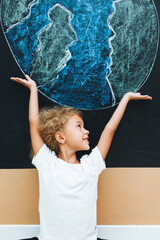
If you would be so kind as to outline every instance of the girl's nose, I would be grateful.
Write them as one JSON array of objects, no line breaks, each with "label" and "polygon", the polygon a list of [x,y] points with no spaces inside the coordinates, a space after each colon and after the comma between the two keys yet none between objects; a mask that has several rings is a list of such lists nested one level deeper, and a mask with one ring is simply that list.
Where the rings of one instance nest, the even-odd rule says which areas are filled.
[{"label": "girl's nose", "polygon": [[85,134],[89,134],[89,130],[83,129],[85,130]]}]

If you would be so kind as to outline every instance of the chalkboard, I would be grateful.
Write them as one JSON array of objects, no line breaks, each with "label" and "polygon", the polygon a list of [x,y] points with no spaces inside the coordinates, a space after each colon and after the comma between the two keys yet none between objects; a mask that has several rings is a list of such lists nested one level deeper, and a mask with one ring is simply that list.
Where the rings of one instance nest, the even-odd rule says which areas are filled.
[{"label": "chalkboard", "polygon": [[[151,95],[154,99],[150,102],[130,102],[123,118],[116,132],[110,149],[106,159],[106,163],[107,167],[160,167],[160,106],[159,108],[160,100],[160,50],[159,47],[154,64],[147,80],[140,83],[137,87],[141,93]],[[0,32],[0,58],[1,80],[1,92],[0,96],[1,110],[0,124],[1,128],[1,138],[0,143],[1,149],[0,168],[34,168],[29,157],[30,147],[30,140],[28,116],[28,112],[29,90],[9,80],[11,76],[16,76],[23,77],[22,72],[15,61],[8,46],[8,45],[1,27]],[[101,107],[97,105],[91,109],[83,111],[85,126],[90,132],[90,145],[92,149],[97,143],[101,133],[105,125],[112,115],[117,106],[118,100],[114,105],[107,107],[107,105]],[[39,94],[39,100],[40,108],[47,106],[53,106],[57,104],[50,99],[44,96],[43,90]],[[158,14],[159,19],[160,17],[160,4],[158,0],[154,0]],[[115,82],[113,78],[112,82],[113,86]],[[120,100],[121,96],[116,97]],[[145,72],[141,72],[142,76]],[[143,86],[140,88],[141,83]],[[116,66],[115,71],[118,66]]]}]

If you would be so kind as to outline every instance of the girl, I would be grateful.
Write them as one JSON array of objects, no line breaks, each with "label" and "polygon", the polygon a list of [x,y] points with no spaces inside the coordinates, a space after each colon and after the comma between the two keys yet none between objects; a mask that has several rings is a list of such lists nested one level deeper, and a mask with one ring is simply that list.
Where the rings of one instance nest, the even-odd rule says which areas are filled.
[{"label": "girl", "polygon": [[32,162],[38,170],[39,176],[40,197],[39,200],[40,226],[40,233],[38,237],[39,240],[97,240],[96,223],[96,211],[97,189],[97,184],[99,175],[105,168],[105,164],[104,160],[108,152],[116,129],[125,111],[127,105],[130,100],[152,100],[150,96],[137,93],[129,93],[125,94],[110,120],[106,125],[100,137],[98,144],[89,155],[85,155],[78,161],[76,157],[76,152],[82,150],[89,150],[89,131],[85,129],[82,117],[80,111],[72,108],[64,107],[43,110],[39,118],[38,93],[36,83],[26,74],[26,80],[19,78],[10,78],[13,80],[29,88],[30,89],[29,112],[29,118],[31,139],[34,155]]}]

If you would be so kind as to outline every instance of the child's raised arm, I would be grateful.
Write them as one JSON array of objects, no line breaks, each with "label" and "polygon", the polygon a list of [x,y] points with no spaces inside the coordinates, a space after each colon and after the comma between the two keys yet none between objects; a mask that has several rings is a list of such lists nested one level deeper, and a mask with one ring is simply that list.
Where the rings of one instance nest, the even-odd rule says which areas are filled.
[{"label": "child's raised arm", "polygon": [[12,77],[11,80],[15,81],[21,84],[30,89],[30,93],[29,108],[29,117],[30,129],[31,141],[34,154],[36,155],[44,143],[41,137],[38,129],[39,123],[39,111],[38,96],[38,92],[36,84],[28,75],[25,75],[25,76],[27,80],[19,78]]},{"label": "child's raised arm", "polygon": [[142,95],[139,93],[135,93],[130,92],[126,93],[120,102],[117,108],[109,121],[106,125],[101,135],[97,146],[104,160],[108,152],[115,132],[123,116],[128,103],[131,100],[152,100],[152,98],[150,96],[146,95]]}]

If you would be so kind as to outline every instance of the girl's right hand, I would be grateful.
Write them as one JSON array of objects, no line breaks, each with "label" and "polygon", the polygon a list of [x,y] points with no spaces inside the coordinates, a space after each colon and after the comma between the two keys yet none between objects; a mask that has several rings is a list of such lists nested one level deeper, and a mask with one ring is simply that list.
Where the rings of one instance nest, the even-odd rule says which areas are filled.
[{"label": "girl's right hand", "polygon": [[11,77],[10,79],[23,85],[31,90],[33,86],[34,87],[37,87],[36,82],[35,84],[35,80],[34,82],[28,75],[25,75],[25,76],[27,80],[20,78],[15,77]]}]

